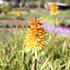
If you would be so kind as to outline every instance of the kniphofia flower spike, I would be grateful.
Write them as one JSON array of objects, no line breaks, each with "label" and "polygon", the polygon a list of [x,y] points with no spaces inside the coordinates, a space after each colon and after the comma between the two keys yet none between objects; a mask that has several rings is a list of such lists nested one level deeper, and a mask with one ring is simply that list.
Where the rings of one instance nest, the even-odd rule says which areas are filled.
[{"label": "kniphofia flower spike", "polygon": [[40,50],[46,50],[47,41],[46,40],[46,33],[45,29],[40,25],[44,25],[43,24],[39,22],[42,20],[38,19],[34,19],[34,20],[28,23],[29,24],[31,28],[29,28],[27,34],[25,38],[26,38],[25,41],[25,47],[27,51],[29,51],[35,48],[35,49]]}]

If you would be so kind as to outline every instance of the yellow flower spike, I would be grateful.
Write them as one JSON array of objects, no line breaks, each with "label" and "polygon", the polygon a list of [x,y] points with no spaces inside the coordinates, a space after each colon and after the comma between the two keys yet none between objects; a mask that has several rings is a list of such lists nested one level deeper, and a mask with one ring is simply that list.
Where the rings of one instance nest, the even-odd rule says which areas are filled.
[{"label": "yellow flower spike", "polygon": [[46,37],[46,32],[42,26],[41,28],[42,22],[41,24],[39,19],[36,19],[28,23],[31,27],[32,25],[32,27],[28,29],[27,35],[25,37],[25,42],[24,40],[25,46],[25,48],[29,51],[35,48],[37,50],[48,50],[46,48],[46,44],[47,46],[45,35]]},{"label": "yellow flower spike", "polygon": [[59,12],[59,8],[56,4],[52,4],[50,7],[50,14],[53,15],[57,15]]}]

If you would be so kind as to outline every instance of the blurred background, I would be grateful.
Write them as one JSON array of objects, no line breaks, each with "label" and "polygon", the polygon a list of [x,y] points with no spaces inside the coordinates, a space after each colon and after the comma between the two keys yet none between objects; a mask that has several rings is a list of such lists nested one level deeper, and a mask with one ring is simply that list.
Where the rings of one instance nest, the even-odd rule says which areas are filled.
[{"label": "blurred background", "polygon": [[[46,33],[46,37],[45,38],[48,43],[46,46],[47,47],[47,51],[39,51],[38,54],[38,65],[37,63],[38,70],[70,70],[70,0],[0,0],[0,70],[32,70],[33,61],[31,60],[34,60],[34,50],[32,53],[31,51],[27,53],[25,49],[25,44],[24,44],[26,33],[28,32],[28,28],[30,28],[30,25],[28,23],[34,19],[40,19],[42,24],[44,24],[41,26],[45,29]],[[51,6],[52,4],[52,8]]]}]

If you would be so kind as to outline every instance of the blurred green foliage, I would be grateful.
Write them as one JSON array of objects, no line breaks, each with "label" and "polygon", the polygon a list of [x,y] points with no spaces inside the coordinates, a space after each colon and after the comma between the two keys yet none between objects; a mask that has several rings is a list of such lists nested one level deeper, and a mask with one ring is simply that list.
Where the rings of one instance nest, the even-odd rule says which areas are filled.
[{"label": "blurred green foliage", "polygon": [[[31,52],[27,53],[24,52],[24,43],[25,35],[27,34],[25,34],[27,30],[26,28],[22,28],[17,29],[8,29],[10,30],[3,29],[3,32],[1,29],[0,34],[0,70],[31,70],[32,64],[33,54]],[[37,64],[38,66],[38,70],[51,70],[49,69],[53,70],[51,69],[56,70],[70,70],[70,38],[59,36],[58,35],[54,38],[53,39],[52,33],[47,32],[47,36],[48,44],[46,47],[47,47],[47,51],[40,51],[38,54],[38,64]]]},{"label": "blurred green foliage", "polygon": [[42,19],[47,22],[47,23],[56,25],[57,26],[70,26],[70,20],[65,20],[56,18],[50,17],[45,18],[47,17],[39,17]]},{"label": "blurred green foliage", "polygon": [[2,4],[4,5],[0,5],[0,13],[4,13],[5,15],[8,11],[12,11],[12,8],[10,6],[6,5]]}]

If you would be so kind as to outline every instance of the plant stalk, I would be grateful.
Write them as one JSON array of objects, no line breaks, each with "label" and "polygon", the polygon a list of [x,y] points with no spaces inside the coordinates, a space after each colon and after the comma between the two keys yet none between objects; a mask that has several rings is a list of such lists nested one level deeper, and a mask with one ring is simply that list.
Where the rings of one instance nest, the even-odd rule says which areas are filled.
[{"label": "plant stalk", "polygon": [[34,70],[37,70],[37,50],[35,48],[35,65],[34,68],[35,66]]},{"label": "plant stalk", "polygon": [[31,70],[37,70],[37,50],[35,48],[34,51],[33,62]]}]

